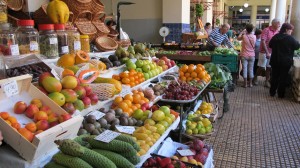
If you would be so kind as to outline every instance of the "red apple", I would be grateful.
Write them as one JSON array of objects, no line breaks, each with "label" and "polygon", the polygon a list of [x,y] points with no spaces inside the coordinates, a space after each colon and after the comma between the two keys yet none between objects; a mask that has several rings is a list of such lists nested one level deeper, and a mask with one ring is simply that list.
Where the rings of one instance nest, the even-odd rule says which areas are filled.
[{"label": "red apple", "polygon": [[150,109],[149,103],[145,103],[141,105],[141,107],[145,107],[147,111],[148,110]]},{"label": "red apple", "polygon": [[48,121],[49,123],[58,121],[58,115],[56,113],[52,113],[48,115]]},{"label": "red apple", "polygon": [[159,108],[157,105],[153,105],[150,109],[151,111],[155,111],[160,109]]},{"label": "red apple", "polygon": [[84,87],[82,86],[77,86],[77,87],[73,89],[76,93],[77,94],[79,99],[81,99],[86,96],[86,91]]},{"label": "red apple", "polygon": [[170,63],[172,67],[176,65],[175,61],[173,60],[171,60]]},{"label": "red apple", "polygon": [[59,122],[57,121],[53,121],[55,122],[50,122],[49,125],[50,128],[55,126],[59,124]]},{"label": "red apple", "polygon": [[51,76],[49,77],[53,77],[53,75],[49,72],[45,72],[39,75],[39,77],[38,82],[39,86],[42,86],[42,82],[45,78]]},{"label": "red apple", "polygon": [[43,111],[46,112],[49,116],[52,112],[49,106],[43,105],[40,109],[40,111]]},{"label": "red apple", "polygon": [[47,120],[41,120],[37,122],[37,124],[36,122],[37,130],[43,130],[43,131],[48,129],[49,128],[49,124]]},{"label": "red apple", "polygon": [[25,112],[25,115],[29,118],[33,119],[35,113],[39,112],[39,110],[37,106],[33,104],[30,104],[27,108]]},{"label": "red apple", "polygon": [[84,104],[85,108],[87,108],[91,106],[91,99],[88,97],[84,97],[83,99],[82,97],[82,101]]},{"label": "red apple", "polygon": [[163,60],[159,60],[158,65],[161,66],[165,65],[165,61]]},{"label": "red apple", "polygon": [[92,106],[93,105],[97,104],[99,100],[97,94],[93,93],[88,96],[90,98],[91,102]]},{"label": "red apple", "polygon": [[36,122],[42,120],[48,120],[48,116],[46,112],[42,111],[40,111],[34,114],[34,121]]},{"label": "red apple", "polygon": [[72,115],[76,110],[76,109],[72,103],[65,103],[62,107],[65,111]]},{"label": "red apple", "polygon": [[162,67],[164,72],[165,71],[169,68],[168,67],[167,65],[163,65]]},{"label": "red apple", "polygon": [[59,116],[59,122],[61,123],[70,119],[71,117],[71,115],[69,114],[63,114]]},{"label": "red apple", "polygon": [[86,85],[87,86],[84,86],[85,91],[86,89],[86,96],[90,96],[88,95],[92,94],[92,88],[91,87]]},{"label": "red apple", "polygon": [[14,106],[14,113],[19,114],[20,114],[24,113],[27,107],[27,104],[26,103],[22,101],[18,101]]}]

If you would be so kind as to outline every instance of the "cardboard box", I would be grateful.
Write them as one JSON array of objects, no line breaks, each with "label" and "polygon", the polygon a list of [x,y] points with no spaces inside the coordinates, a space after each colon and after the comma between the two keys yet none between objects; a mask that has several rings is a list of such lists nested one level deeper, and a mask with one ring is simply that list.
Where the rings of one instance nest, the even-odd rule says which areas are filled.
[{"label": "cardboard box", "polygon": [[[64,139],[75,138],[83,120],[83,116],[76,116],[39,134],[34,138],[32,143],[27,140],[13,128],[9,125],[0,117],[0,129],[2,132],[4,139],[4,141],[17,151],[24,159],[30,162],[46,155],[56,148],[58,147],[53,141],[59,139]],[[43,104],[49,106],[53,112],[59,115],[66,113],[64,110],[33,85],[31,82],[32,78],[30,75],[25,75],[16,77],[0,80],[0,111],[5,111],[10,113],[10,115],[16,117],[23,128],[27,122],[33,122],[23,114],[15,114],[13,111],[14,104],[18,101],[25,101],[28,105],[33,98],[37,98],[41,100]],[[4,92],[3,88],[3,84],[7,83],[12,81],[16,81],[18,88],[18,94],[13,96],[9,97]]]}]

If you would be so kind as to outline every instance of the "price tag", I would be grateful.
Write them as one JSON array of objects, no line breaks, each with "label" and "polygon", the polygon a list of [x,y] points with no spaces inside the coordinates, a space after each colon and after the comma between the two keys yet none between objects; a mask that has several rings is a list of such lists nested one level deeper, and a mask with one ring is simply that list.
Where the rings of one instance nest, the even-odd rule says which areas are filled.
[{"label": "price tag", "polygon": [[49,40],[51,45],[52,44],[57,44],[58,43],[58,39],[56,38],[51,38]]},{"label": "price tag", "polygon": [[97,120],[103,117],[104,115],[105,117],[105,114],[101,112],[96,110],[97,111],[94,111],[88,114],[88,115],[92,115],[95,116],[96,120]]},{"label": "price tag", "polygon": [[17,82],[14,80],[15,81],[11,81],[3,84],[0,86],[3,88],[4,92],[8,98],[9,97],[10,97],[18,94],[19,92]]},{"label": "price tag", "polygon": [[35,41],[30,41],[30,51],[38,51],[39,50],[39,46],[37,42]]},{"label": "price tag", "polygon": [[178,153],[182,156],[189,156],[196,155],[189,149],[185,149],[183,150],[177,150]]},{"label": "price tag", "polygon": [[105,131],[96,137],[95,136],[95,140],[96,140],[108,143],[114,139],[122,133],[115,132],[113,131],[107,130]]},{"label": "price tag", "polygon": [[10,45],[11,56],[12,55],[20,55],[19,52],[19,48],[18,44],[13,44],[15,45]]},{"label": "price tag", "polygon": [[129,134],[133,134],[133,133],[135,130],[136,129],[132,126],[126,126],[116,125],[116,129],[120,132],[121,132]]},{"label": "price tag", "polygon": [[62,53],[63,53],[66,54],[64,53],[69,53],[69,47],[67,46],[63,46],[61,47]]},{"label": "price tag", "polygon": [[80,41],[74,41],[74,50],[80,50],[81,49],[81,45]]},{"label": "price tag", "polygon": [[56,79],[60,80],[60,77],[57,72],[53,69],[52,68],[51,72]]}]

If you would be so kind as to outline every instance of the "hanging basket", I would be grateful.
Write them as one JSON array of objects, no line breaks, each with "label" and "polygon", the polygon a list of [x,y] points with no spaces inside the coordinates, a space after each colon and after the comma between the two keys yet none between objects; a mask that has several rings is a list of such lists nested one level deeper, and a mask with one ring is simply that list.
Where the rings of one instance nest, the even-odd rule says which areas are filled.
[{"label": "hanging basket", "polygon": [[93,14],[101,12],[104,12],[104,7],[103,3],[99,0],[92,0],[91,3],[91,11]]},{"label": "hanging basket", "polygon": [[91,8],[92,0],[61,0],[66,3],[70,11],[73,12],[74,16],[77,17],[83,12],[81,11],[90,10]]},{"label": "hanging basket", "polygon": [[77,28],[80,33],[89,36],[90,41],[93,41],[95,38],[95,34],[96,36],[97,31],[96,27],[92,24],[91,19],[92,21],[92,13],[90,11],[86,10],[84,11],[82,11],[75,19],[74,24]]},{"label": "hanging basket", "polygon": [[113,39],[112,38],[103,36],[104,37],[98,37],[95,41],[97,49],[101,50],[102,51],[109,51],[117,49],[118,45],[118,43]]},{"label": "hanging basket", "polygon": [[105,22],[105,18],[106,14],[105,16],[104,12],[99,12],[95,14],[94,13],[94,18],[92,22],[95,27],[96,27],[97,31],[96,37],[105,36],[107,36],[108,35],[110,31],[108,27],[106,26]]},{"label": "hanging basket", "polygon": [[24,0],[6,0],[7,2],[7,7],[12,10],[14,11],[18,11],[22,10],[24,2]]}]

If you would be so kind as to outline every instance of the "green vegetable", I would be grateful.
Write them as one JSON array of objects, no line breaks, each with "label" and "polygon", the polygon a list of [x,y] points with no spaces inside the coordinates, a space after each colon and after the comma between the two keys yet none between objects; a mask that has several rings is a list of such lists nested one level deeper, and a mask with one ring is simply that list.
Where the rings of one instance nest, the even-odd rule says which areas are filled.
[{"label": "green vegetable", "polygon": [[219,64],[209,63],[205,63],[204,66],[206,70],[210,75],[211,77],[211,81],[209,86],[207,87],[211,88],[216,89],[223,89],[227,82],[232,80],[231,72],[230,71],[226,66]]}]

